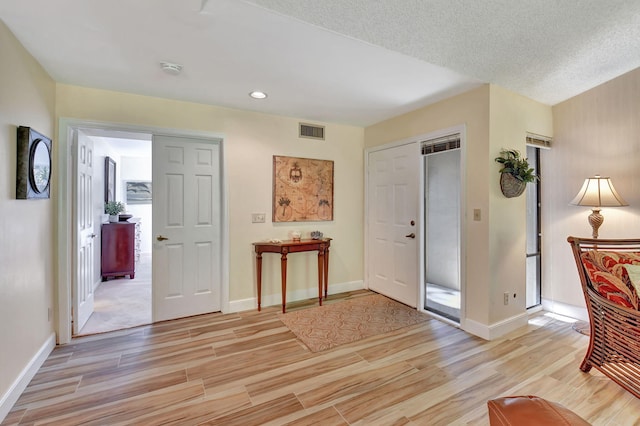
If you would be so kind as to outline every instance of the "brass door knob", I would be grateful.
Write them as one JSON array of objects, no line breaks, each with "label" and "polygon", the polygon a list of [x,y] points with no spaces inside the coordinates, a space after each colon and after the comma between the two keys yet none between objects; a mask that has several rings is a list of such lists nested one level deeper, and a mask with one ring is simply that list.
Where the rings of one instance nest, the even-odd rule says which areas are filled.
[{"label": "brass door knob", "polygon": [[157,241],[162,241],[170,239],[161,235],[158,235],[157,237]]}]

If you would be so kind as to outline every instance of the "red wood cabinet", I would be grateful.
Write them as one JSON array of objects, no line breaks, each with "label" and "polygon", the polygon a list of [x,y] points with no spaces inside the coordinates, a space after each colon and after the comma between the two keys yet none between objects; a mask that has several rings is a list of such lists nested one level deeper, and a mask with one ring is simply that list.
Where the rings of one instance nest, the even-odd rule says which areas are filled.
[{"label": "red wood cabinet", "polygon": [[103,224],[101,235],[102,239],[101,270],[102,280],[106,281],[108,277],[129,275],[130,279],[134,279],[135,273],[135,251],[136,223],[123,222]]}]

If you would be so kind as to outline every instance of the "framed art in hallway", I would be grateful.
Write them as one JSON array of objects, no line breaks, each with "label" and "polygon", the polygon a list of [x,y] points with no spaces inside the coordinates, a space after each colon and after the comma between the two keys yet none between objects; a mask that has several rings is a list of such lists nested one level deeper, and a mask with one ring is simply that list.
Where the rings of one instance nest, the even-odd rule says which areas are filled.
[{"label": "framed art in hallway", "polygon": [[105,204],[111,201],[116,201],[116,165],[115,161],[111,158],[107,156],[105,159],[105,179],[104,177],[105,187],[104,194],[105,200]]},{"label": "framed art in hallway", "polygon": [[125,181],[126,201],[127,204],[152,204],[152,181]]}]

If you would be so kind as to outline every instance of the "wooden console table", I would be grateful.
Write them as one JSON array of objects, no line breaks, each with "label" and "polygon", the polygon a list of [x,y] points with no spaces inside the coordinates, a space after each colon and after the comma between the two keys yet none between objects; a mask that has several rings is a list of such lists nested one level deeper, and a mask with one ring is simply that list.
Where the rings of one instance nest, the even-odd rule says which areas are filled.
[{"label": "wooden console table", "polygon": [[257,291],[258,311],[261,310],[262,265],[262,253],[281,253],[281,275],[282,297],[282,312],[285,313],[286,309],[286,288],[287,266],[287,254],[292,253],[314,251],[318,251],[318,292],[319,304],[322,305],[323,291],[324,285],[324,297],[327,298],[328,286],[328,276],[329,250],[331,238],[324,238],[316,240],[310,239],[305,239],[298,241],[288,240],[280,242],[259,242],[253,243],[256,252],[257,274]]}]

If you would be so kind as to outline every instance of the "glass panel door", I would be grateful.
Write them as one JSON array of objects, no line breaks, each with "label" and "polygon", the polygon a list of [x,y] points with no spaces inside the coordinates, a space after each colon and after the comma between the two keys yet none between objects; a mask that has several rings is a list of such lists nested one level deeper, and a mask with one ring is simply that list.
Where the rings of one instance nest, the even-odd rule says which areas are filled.
[{"label": "glass panel door", "polygon": [[460,200],[461,186],[460,175],[461,153],[460,149],[452,149],[423,156],[425,175],[425,228],[425,257],[424,261],[425,269],[425,309],[455,321],[459,323],[461,302],[460,293],[461,288],[460,271]]}]

